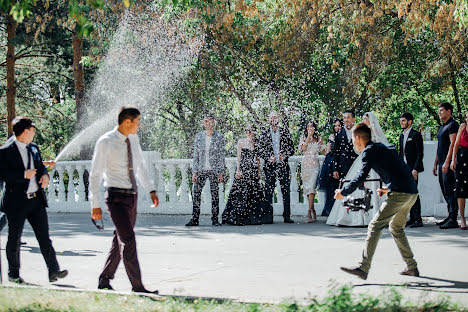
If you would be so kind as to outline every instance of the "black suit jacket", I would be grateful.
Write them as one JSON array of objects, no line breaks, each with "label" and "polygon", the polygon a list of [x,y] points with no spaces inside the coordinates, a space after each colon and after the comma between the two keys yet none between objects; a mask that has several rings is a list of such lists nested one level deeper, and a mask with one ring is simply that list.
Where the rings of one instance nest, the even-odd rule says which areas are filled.
[{"label": "black suit jacket", "polygon": [[343,127],[342,130],[338,133],[335,138],[335,143],[333,146],[332,150],[335,168],[335,171],[338,171],[340,175],[340,178],[344,178],[348,172],[354,161],[357,157],[357,155],[354,151],[353,145],[352,141],[349,141],[346,132],[346,131]]},{"label": "black suit jacket", "polygon": [[281,163],[276,162],[272,164],[269,160],[270,157],[274,155],[272,137],[271,133],[270,128],[263,132],[260,136],[258,142],[258,151],[260,158],[264,159],[264,168],[267,170],[275,169],[279,166],[289,166],[288,162],[288,158],[294,154],[294,149],[293,142],[290,135],[289,131],[279,127],[280,135],[280,154],[283,154],[285,157],[284,161]]},{"label": "black suit jacket", "polygon": [[345,196],[349,195],[365,181],[371,169],[373,169],[388,186],[390,191],[414,194],[418,193],[417,185],[408,167],[403,160],[398,154],[394,147],[388,147],[381,143],[375,143],[370,140],[362,152],[362,166],[357,175],[351,182],[342,189],[341,194]]},{"label": "black suit jacket", "polygon": [[412,170],[416,170],[418,172],[424,171],[423,160],[424,152],[424,148],[422,136],[417,130],[411,129],[405,146],[403,146],[404,135],[402,134],[400,135],[399,146],[399,154],[403,159],[405,154],[408,167]]},{"label": "black suit jacket", "polygon": [[[28,180],[24,178],[25,167],[22,160],[20,152],[15,142],[15,138],[11,137],[4,145],[0,147],[0,180],[5,181],[4,185],[3,192],[0,204],[0,211],[8,212],[12,209],[22,209],[22,204],[18,204],[18,201],[21,201],[25,198],[28,185]],[[38,183],[40,179],[44,174],[48,174],[46,167],[42,163],[42,158],[38,147],[35,143],[31,143],[34,165],[37,170],[35,178]],[[39,184],[39,198],[43,203],[45,208],[47,206],[47,199],[44,191]]]}]

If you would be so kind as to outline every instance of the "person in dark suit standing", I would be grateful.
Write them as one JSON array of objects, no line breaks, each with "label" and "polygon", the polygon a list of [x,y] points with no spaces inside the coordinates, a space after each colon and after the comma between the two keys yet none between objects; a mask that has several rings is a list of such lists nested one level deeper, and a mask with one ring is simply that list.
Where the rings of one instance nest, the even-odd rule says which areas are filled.
[{"label": "person in dark suit standing", "polygon": [[24,281],[20,276],[20,241],[25,221],[28,220],[34,232],[49,272],[49,282],[55,282],[59,278],[63,278],[68,275],[68,270],[60,270],[55,251],[49,236],[48,216],[46,211],[47,199],[44,190],[49,184],[49,176],[47,170],[43,164],[41,154],[37,145],[32,142],[35,135],[35,125],[31,119],[24,117],[17,117],[12,121],[14,135],[0,149],[0,180],[5,182],[0,208],[7,216],[9,227],[6,251],[9,266],[8,277],[11,282],[24,283]]},{"label": "person in dark suit standing", "polygon": [[418,196],[417,185],[408,167],[399,156],[393,147],[388,147],[381,143],[374,143],[371,139],[371,130],[365,123],[360,123],[353,128],[353,143],[357,150],[362,152],[362,166],[355,178],[342,189],[335,192],[335,199],[342,200],[364,183],[371,169],[376,172],[388,187],[377,189],[378,196],[388,195],[369,225],[367,235],[365,247],[362,253],[362,259],[359,265],[355,267],[340,267],[347,273],[355,275],[362,279],[367,279],[374,253],[383,230],[388,225],[391,233],[394,238],[401,255],[407,266],[400,274],[419,277],[419,273],[416,262],[404,231],[407,217]]},{"label": "person in dark suit standing", "polygon": [[269,115],[270,128],[262,133],[259,139],[259,155],[264,161],[265,187],[265,197],[270,204],[273,204],[273,194],[277,179],[279,180],[283,199],[283,208],[284,206],[283,217],[285,223],[295,223],[291,220],[290,199],[290,188],[291,176],[290,167],[288,163],[288,158],[294,154],[294,146],[288,129],[279,127],[279,119],[277,111],[272,111]]},{"label": "person in dark suit standing", "polygon": [[[399,144],[399,153],[410,169],[417,184],[418,181],[418,174],[424,171],[423,162],[424,150],[422,134],[412,128],[414,118],[412,114],[407,111],[400,116],[400,125],[403,131],[404,132],[400,135]],[[419,196],[410,212],[410,218],[406,225],[412,228],[421,227],[423,226],[421,215],[421,206]]]},{"label": "person in dark suit standing", "polygon": [[357,154],[354,152],[352,140],[352,129],[354,125],[355,121],[355,115],[354,111],[350,110],[346,110],[343,115],[343,120],[344,126],[341,131],[337,133],[332,151],[334,159],[335,169],[333,175],[335,179],[344,179],[346,176],[354,161],[357,157]]}]

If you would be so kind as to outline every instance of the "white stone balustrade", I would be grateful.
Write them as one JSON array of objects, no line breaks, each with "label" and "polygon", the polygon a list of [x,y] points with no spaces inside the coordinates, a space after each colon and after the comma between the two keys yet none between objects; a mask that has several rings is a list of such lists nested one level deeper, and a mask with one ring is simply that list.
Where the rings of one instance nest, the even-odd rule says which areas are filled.
[{"label": "white stone balustrade", "polygon": [[[192,185],[190,168],[192,164],[192,159],[161,159],[158,152],[144,152],[148,167],[150,177],[155,181],[155,186],[159,196],[160,204],[158,208],[152,208],[148,192],[142,188],[139,197],[138,209],[140,213],[183,214],[192,214],[192,194],[188,186]],[[49,199],[50,211],[63,212],[89,212],[90,208],[87,198],[87,184],[91,161],[59,161],[51,174],[52,180],[47,192]],[[422,215],[427,216],[446,216],[447,210],[438,183],[438,179],[432,175],[432,167],[435,155],[436,142],[425,142],[425,153],[424,162],[425,170],[420,176],[419,186],[422,208]],[[305,215],[307,211],[307,200],[304,196],[300,197],[298,175],[299,166],[302,156],[294,156],[289,159],[291,170],[291,207],[292,215]],[[220,204],[220,212],[224,210],[228,194],[234,180],[236,165],[236,158],[226,158],[226,166],[228,171],[226,179],[226,189],[224,184],[219,184]],[[202,214],[211,214],[211,198],[208,181],[203,189],[201,209]],[[277,182],[276,198],[278,202],[274,203],[274,215],[281,215],[283,211],[282,204],[282,196]],[[318,214],[322,211],[324,203],[324,194],[319,192],[317,196],[318,201],[315,206]],[[104,187],[101,186],[101,206],[104,207]],[[320,155],[320,164],[324,158]],[[64,176],[68,179],[65,185]]]}]

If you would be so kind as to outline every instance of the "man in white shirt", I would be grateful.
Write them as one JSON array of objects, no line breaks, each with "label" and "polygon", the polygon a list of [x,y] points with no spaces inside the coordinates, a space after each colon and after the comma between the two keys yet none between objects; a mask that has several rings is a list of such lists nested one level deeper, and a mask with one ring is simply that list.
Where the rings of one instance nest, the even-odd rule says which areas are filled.
[{"label": "man in white shirt", "polygon": [[357,154],[354,152],[352,140],[352,129],[354,125],[355,121],[355,115],[354,111],[350,110],[346,110],[343,114],[343,118],[344,126],[341,131],[337,133],[333,147],[332,151],[334,159],[334,167],[333,177],[338,180],[345,178],[354,161],[357,157]]},{"label": "man in white shirt", "polygon": [[25,221],[27,219],[33,229],[49,272],[49,282],[55,282],[59,278],[63,278],[68,275],[68,270],[60,270],[57,260],[55,251],[52,245],[49,235],[48,217],[46,212],[47,200],[43,189],[49,185],[49,176],[47,170],[43,164],[41,155],[38,146],[32,142],[35,135],[35,126],[31,119],[23,117],[17,117],[12,122],[14,135],[0,149],[0,180],[4,181],[5,185],[0,206],[0,210],[6,213],[9,225],[8,240],[6,251],[9,267],[8,277],[11,282],[25,283],[19,274],[20,266],[20,241]]},{"label": "man in white shirt", "polygon": [[202,190],[207,180],[209,180],[211,193],[212,205],[212,226],[221,226],[218,219],[219,213],[219,189],[218,184],[223,182],[223,176],[225,169],[225,141],[222,134],[214,130],[215,121],[213,114],[208,114],[204,116],[203,123],[205,130],[200,132],[195,136],[193,152],[192,182],[194,183],[193,188],[193,214],[191,219],[185,226],[198,226],[199,222],[201,198]]},{"label": "man in white shirt", "polygon": [[151,293],[158,293],[158,291],[149,292],[143,285],[137,253],[134,229],[137,213],[137,185],[136,180],[149,191],[155,208],[158,204],[158,197],[154,187],[148,176],[145,163],[137,134],[140,123],[140,112],[134,107],[122,107],[118,117],[119,126],[100,137],[97,141],[93,157],[90,176],[89,195],[92,211],[92,220],[102,220],[102,212],[100,206],[99,191],[102,178],[104,178],[104,184],[107,188],[105,199],[111,219],[115,225],[114,238],[104,269],[99,278],[98,289],[111,289],[110,282],[114,276],[121,259],[122,258],[128,276],[132,285],[132,290],[136,292]]}]

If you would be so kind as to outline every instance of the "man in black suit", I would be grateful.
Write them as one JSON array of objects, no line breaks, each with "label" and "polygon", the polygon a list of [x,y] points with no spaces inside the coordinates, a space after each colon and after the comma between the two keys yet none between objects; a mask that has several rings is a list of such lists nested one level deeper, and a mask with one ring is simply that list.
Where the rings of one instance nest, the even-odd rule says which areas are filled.
[{"label": "man in black suit", "polygon": [[354,125],[355,121],[355,115],[354,111],[350,110],[346,110],[343,115],[343,120],[344,126],[340,132],[336,136],[334,145],[332,151],[334,159],[335,169],[333,175],[335,179],[344,179],[352,165],[357,156],[357,155],[354,151],[352,140],[352,129]]},{"label": "man in black suit", "polygon": [[279,127],[279,118],[277,112],[272,111],[269,116],[270,128],[262,133],[259,139],[259,155],[264,161],[265,185],[265,196],[269,203],[273,204],[273,194],[277,178],[279,180],[282,194],[284,207],[283,216],[285,223],[295,223],[290,217],[291,213],[290,208],[290,190],[291,174],[288,162],[288,158],[294,154],[294,149],[292,140],[288,129]]},{"label": "man in black suit", "polygon": [[38,146],[32,142],[35,134],[35,126],[31,119],[23,117],[17,117],[12,122],[14,135],[0,149],[0,180],[5,182],[0,206],[0,210],[6,213],[9,225],[8,240],[6,247],[6,251],[9,267],[8,277],[11,282],[25,283],[19,274],[20,266],[20,241],[25,221],[27,219],[33,229],[49,271],[49,281],[54,282],[68,274],[66,270],[61,271],[56,258],[56,254],[49,236],[48,218],[46,210],[47,202],[44,190],[49,184],[49,176],[43,163]]},{"label": "man in black suit", "polygon": [[361,262],[357,267],[340,267],[344,271],[366,280],[378,242],[383,230],[388,226],[403,259],[408,267],[399,274],[419,277],[417,264],[404,231],[407,217],[418,196],[417,185],[408,167],[399,156],[393,147],[388,147],[381,143],[375,143],[371,141],[371,130],[366,124],[360,123],[353,128],[353,143],[357,150],[362,152],[362,166],[353,180],[342,189],[335,191],[335,199],[342,200],[363,184],[372,168],[388,186],[377,190],[378,196],[388,195],[369,225]]},{"label": "man in black suit", "polygon": [[[423,139],[420,133],[412,128],[414,118],[411,113],[405,112],[400,117],[400,124],[403,132],[400,136],[399,145],[399,153],[412,172],[412,174],[416,182],[418,182],[418,174],[424,171],[423,162],[424,150],[423,143]],[[421,215],[421,206],[419,196],[410,212],[410,218],[406,225],[412,228],[421,227],[423,226]]]}]

